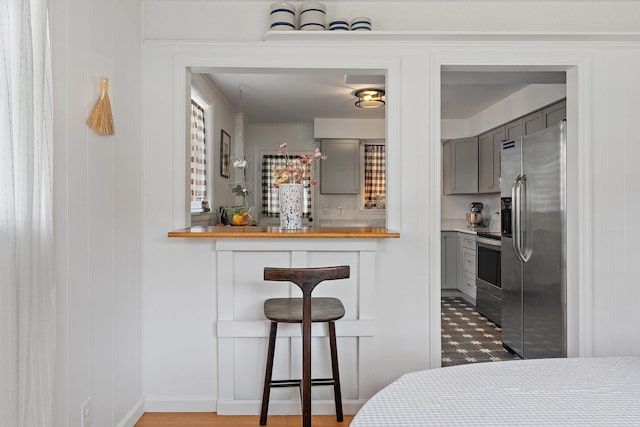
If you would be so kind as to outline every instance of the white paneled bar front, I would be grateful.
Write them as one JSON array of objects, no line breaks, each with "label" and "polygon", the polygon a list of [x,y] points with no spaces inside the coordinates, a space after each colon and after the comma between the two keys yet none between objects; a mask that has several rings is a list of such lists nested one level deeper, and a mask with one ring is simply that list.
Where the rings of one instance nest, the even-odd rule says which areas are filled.
[{"label": "white paneled bar front", "polygon": [[[375,391],[374,352],[375,327],[376,251],[379,243],[377,239],[345,239],[337,246],[334,239],[216,239],[218,321],[217,325],[218,353],[218,393],[217,412],[222,415],[258,414],[261,402],[269,325],[263,314],[263,303],[267,298],[302,296],[296,286],[285,282],[267,282],[263,280],[263,267],[318,267],[336,265],[349,265],[352,270],[350,279],[322,282],[314,291],[314,296],[331,296],[339,298],[345,306],[346,314],[336,325],[344,411],[353,415]],[[295,324],[279,324],[274,367],[274,379],[300,378],[302,350],[300,325]],[[312,371],[314,377],[331,377],[327,328],[325,324],[314,324],[312,331]],[[299,414],[301,410],[299,390],[292,389],[273,389],[268,414]],[[331,387],[313,387],[313,414],[335,414],[335,409]]]}]

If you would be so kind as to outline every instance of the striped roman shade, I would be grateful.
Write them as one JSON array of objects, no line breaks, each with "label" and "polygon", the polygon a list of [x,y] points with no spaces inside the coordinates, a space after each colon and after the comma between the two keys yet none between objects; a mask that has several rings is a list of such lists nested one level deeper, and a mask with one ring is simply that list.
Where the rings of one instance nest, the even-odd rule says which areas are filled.
[{"label": "striped roman shade", "polygon": [[191,194],[191,201],[203,201],[206,197],[206,155],[205,132],[204,109],[193,100],[191,102],[191,158],[190,162]]},{"label": "striped roman shade", "polygon": [[377,196],[386,196],[386,186],[385,145],[381,144],[365,144],[364,149],[364,205],[367,210],[375,207]]}]

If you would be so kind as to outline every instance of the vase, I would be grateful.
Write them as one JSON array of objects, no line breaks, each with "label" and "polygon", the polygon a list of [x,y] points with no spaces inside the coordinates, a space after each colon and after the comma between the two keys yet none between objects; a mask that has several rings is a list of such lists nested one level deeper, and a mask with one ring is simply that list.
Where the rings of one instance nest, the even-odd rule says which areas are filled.
[{"label": "vase", "polygon": [[280,184],[278,188],[279,194],[280,216],[280,225],[281,229],[290,230],[302,229],[302,220],[303,200],[304,188],[303,184]]}]

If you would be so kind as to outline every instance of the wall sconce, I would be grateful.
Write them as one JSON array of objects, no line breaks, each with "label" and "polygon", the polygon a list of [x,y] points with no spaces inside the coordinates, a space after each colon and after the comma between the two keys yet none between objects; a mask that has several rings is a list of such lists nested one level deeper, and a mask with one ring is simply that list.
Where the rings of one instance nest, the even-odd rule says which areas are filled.
[{"label": "wall sconce", "polygon": [[385,101],[382,99],[385,94],[385,91],[381,89],[362,89],[355,92],[355,96],[359,99],[355,102],[356,107],[367,109],[377,108],[381,107],[385,105]]}]

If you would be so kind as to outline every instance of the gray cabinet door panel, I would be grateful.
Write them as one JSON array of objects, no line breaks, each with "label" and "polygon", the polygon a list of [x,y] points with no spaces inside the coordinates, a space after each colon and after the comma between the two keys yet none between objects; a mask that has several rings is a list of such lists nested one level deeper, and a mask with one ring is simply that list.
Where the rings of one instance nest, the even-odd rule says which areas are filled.
[{"label": "gray cabinet door panel", "polygon": [[360,153],[359,140],[322,140],[322,154],[328,157],[320,162],[321,171],[320,178],[320,192],[324,194],[359,194],[360,169]]},{"label": "gray cabinet door panel", "polygon": [[479,176],[478,193],[493,193],[500,192],[500,165],[501,143],[505,138],[505,125],[494,129],[479,136]]},{"label": "gray cabinet door panel", "polygon": [[506,124],[505,127],[505,141],[513,140],[521,136],[530,134],[538,131],[544,128],[543,117],[543,110],[538,110],[528,115],[515,120]]},{"label": "gray cabinet door panel", "polygon": [[517,119],[505,125],[505,140],[512,140],[517,138],[523,135],[523,124],[522,119]]},{"label": "gray cabinet door panel", "polygon": [[547,128],[555,125],[559,123],[566,118],[566,100],[555,104],[543,109],[543,115],[544,127]]},{"label": "gray cabinet door panel", "polygon": [[457,273],[458,266],[457,257],[458,249],[457,232],[441,232],[441,289],[456,289],[458,280]]},{"label": "gray cabinet door panel", "polygon": [[522,135],[527,135],[538,131],[544,129],[543,122],[543,114],[542,110],[539,110],[522,118],[522,127],[523,131]]},{"label": "gray cabinet door panel", "polygon": [[477,137],[470,137],[445,141],[443,148],[443,190],[444,194],[473,194],[478,192],[478,141]]}]

